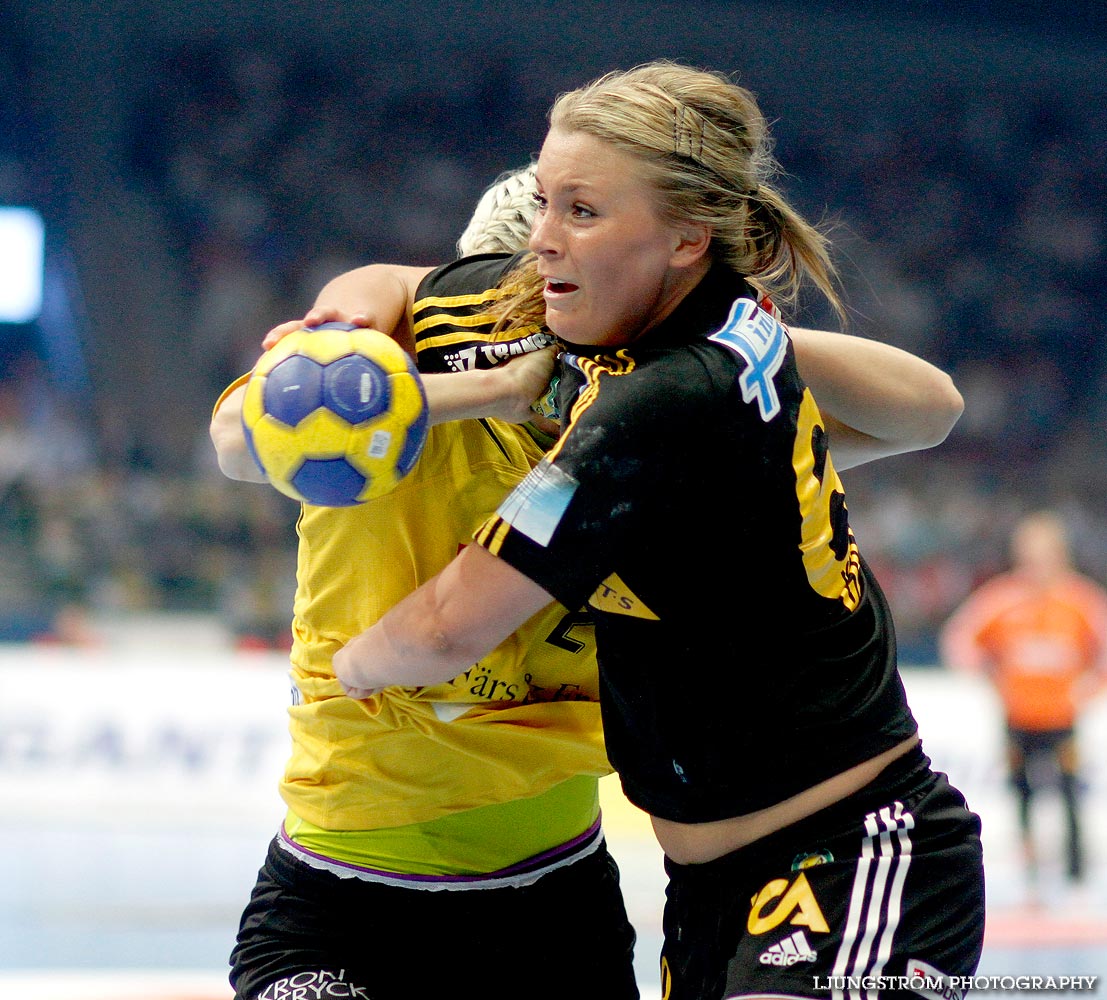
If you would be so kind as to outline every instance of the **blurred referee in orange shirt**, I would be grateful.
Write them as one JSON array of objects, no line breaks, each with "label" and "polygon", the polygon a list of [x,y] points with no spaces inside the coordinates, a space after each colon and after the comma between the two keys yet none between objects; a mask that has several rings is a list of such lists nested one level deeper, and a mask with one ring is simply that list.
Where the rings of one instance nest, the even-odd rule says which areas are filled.
[{"label": "blurred referee in orange shirt", "polygon": [[1073,884],[1081,881],[1085,872],[1078,797],[1079,791],[1075,728],[1082,709],[1107,682],[1107,589],[1073,569],[1070,543],[1064,522],[1052,512],[1035,512],[1021,519],[1013,532],[1010,545],[1011,569],[986,581],[966,599],[945,625],[940,636],[942,659],[948,667],[983,672],[995,685],[1005,714],[1007,752],[1012,784],[1017,794],[1019,822],[1028,874],[1033,886],[1037,876],[1037,856],[1031,831],[1032,761],[1040,757],[1052,762],[1058,773],[1067,824],[1066,873]]}]

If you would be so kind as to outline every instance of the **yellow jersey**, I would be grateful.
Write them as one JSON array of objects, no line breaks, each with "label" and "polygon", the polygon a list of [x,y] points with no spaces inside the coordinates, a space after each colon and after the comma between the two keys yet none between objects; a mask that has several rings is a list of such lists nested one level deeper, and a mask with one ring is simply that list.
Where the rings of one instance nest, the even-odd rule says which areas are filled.
[{"label": "yellow jersey", "polygon": [[[552,444],[532,427],[485,419],[455,421],[431,427],[419,462],[391,493],[355,507],[330,508],[302,505],[297,524],[298,556],[290,657],[293,702],[289,710],[291,752],[278,790],[289,808],[285,834],[321,855],[395,871],[494,871],[572,839],[598,820],[598,778],[611,772],[602,737],[593,628],[586,612],[569,613],[557,602],[531,618],[517,633],[450,683],[421,688],[391,687],[372,699],[358,702],[345,696],[333,673],[332,656],[342,645],[377,621],[392,605],[445,567]],[[507,258],[486,258],[483,264],[442,267],[425,279],[412,316],[421,368],[448,372],[468,344],[490,365],[509,355],[486,349],[497,340],[483,310],[495,295],[495,280]]]}]

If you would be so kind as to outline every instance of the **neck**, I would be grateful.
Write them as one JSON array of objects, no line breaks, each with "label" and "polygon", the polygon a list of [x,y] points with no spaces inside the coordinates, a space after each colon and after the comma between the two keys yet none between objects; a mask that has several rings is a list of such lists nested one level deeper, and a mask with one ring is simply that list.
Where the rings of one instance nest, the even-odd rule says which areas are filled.
[{"label": "neck", "polygon": [[671,269],[655,301],[655,307],[648,322],[643,328],[642,333],[654,328],[670,316],[680,304],[699,284],[711,268],[711,262],[706,256],[700,258],[693,264],[687,267]]}]

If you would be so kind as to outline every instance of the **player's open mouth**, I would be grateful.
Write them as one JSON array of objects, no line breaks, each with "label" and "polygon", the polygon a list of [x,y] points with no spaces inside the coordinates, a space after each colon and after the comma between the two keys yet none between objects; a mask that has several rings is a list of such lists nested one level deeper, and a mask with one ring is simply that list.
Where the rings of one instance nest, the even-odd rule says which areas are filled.
[{"label": "player's open mouth", "polygon": [[577,290],[578,286],[568,282],[560,281],[553,279],[547,279],[545,288],[546,294],[559,295],[566,294]]}]

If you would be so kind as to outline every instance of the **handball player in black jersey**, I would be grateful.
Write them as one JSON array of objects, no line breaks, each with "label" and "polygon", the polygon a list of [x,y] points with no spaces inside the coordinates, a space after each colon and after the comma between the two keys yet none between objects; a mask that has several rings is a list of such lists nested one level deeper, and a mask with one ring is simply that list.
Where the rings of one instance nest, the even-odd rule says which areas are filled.
[{"label": "handball player in black jersey", "polygon": [[858,436],[839,435],[798,372],[793,341],[772,303],[788,304],[809,281],[840,309],[827,242],[776,189],[767,127],[752,95],[721,74],[660,62],[607,76],[557,99],[538,163],[538,210],[527,255],[506,275],[498,308],[505,330],[541,319],[562,344],[561,438],[451,564],[334,655],[335,672],[348,696],[373,701],[390,685],[432,684],[454,676],[554,600],[569,610],[587,607],[595,622],[606,746],[628,798],[651,814],[668,872],[661,971],[664,998],[958,995],[960,978],[976,971],[984,933],[984,882],[978,818],[925,754],[898,674],[893,618],[851,530],[839,469],[888,452]]},{"label": "handball player in black jersey", "polygon": [[[461,975],[480,979],[483,997],[638,997],[632,969],[633,930],[626,918],[614,862],[604,847],[598,819],[598,775],[609,771],[599,726],[593,630],[574,627],[577,645],[566,646],[558,628],[539,614],[516,632],[512,648],[467,670],[491,690],[512,661],[529,677],[526,704],[512,701],[509,677],[495,706],[433,720],[423,709],[446,696],[464,704],[471,683],[390,692],[388,712],[351,713],[327,663],[334,635],[352,635],[420,581],[405,566],[413,543],[423,566],[444,546],[453,554],[454,522],[473,516],[480,525],[489,472],[502,477],[513,459],[524,464],[509,475],[520,478],[542,454],[516,447],[521,440],[558,429],[534,413],[549,410],[550,358],[544,330],[493,331],[494,317],[486,313],[515,249],[525,246],[535,209],[533,168],[506,173],[483,194],[457,247],[462,260],[434,269],[373,264],[336,277],[323,289],[309,314],[269,332],[265,347],[301,326],[336,320],[388,329],[417,355],[436,428],[427,453],[465,452],[446,477],[439,462],[423,458],[402,489],[355,510],[306,509],[300,523],[303,570],[295,613],[294,679],[304,688],[292,713],[293,751],[279,787],[290,811],[272,844],[243,917],[231,965],[237,998],[255,1000],[318,988],[416,1000],[454,989]],[[925,447],[942,436],[960,414],[961,398],[946,375],[921,359],[885,344],[823,331],[793,331],[802,371],[834,409],[835,442],[862,441],[867,458]],[[217,405],[211,430],[221,466],[232,478],[264,481],[245,448],[239,413],[240,379]],[[542,700],[551,671],[565,670],[566,656],[592,665],[565,689],[570,700]],[[541,944],[543,959],[513,946],[521,926]],[[533,815],[549,848],[528,862],[534,849]],[[491,513],[509,490],[505,481],[486,512]],[[460,959],[476,951],[483,957],[477,966]],[[421,939],[439,938],[432,957]],[[348,591],[363,595],[354,606],[343,597]],[[534,426],[512,430],[503,421]]]}]

